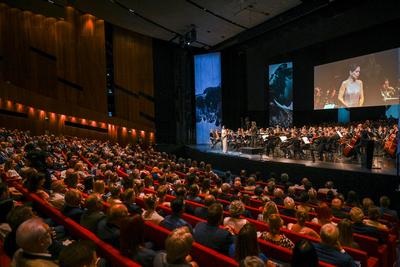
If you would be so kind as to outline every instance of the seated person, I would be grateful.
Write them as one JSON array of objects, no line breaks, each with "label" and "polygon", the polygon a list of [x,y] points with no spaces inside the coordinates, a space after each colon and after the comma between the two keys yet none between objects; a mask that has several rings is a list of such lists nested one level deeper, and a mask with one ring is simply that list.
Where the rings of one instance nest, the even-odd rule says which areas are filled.
[{"label": "seated person", "polygon": [[147,210],[145,211],[141,214],[143,219],[157,225],[162,226],[163,226],[164,218],[158,214],[156,210],[155,210],[158,204],[157,197],[153,194],[146,194],[143,198],[143,200],[146,206]]},{"label": "seated person", "polygon": [[48,203],[51,206],[61,211],[65,203],[65,194],[67,190],[66,189],[64,182],[61,180],[57,180],[53,182],[51,186],[53,192],[50,196]]},{"label": "seated person", "polygon": [[154,260],[154,266],[159,266],[180,267],[184,266],[191,267],[198,267],[198,264],[192,260],[189,254],[190,251],[194,242],[194,240],[187,227],[182,227],[176,229],[170,233],[165,242],[166,253],[162,252],[158,252]]},{"label": "seated person", "polygon": [[250,223],[245,219],[240,218],[245,210],[245,206],[241,201],[237,200],[231,203],[229,207],[229,211],[231,215],[231,217],[226,217],[223,222],[223,226],[232,225],[235,231],[240,231],[240,230],[245,224]]},{"label": "seated person", "polygon": [[119,184],[115,184],[109,187],[109,188],[111,195],[107,200],[107,203],[111,205],[117,204],[121,204],[122,202],[120,198],[121,192],[121,186]]},{"label": "seated person", "polygon": [[2,182],[1,184],[0,182],[0,224],[5,223],[7,214],[12,210],[14,206],[14,202],[13,199],[10,198],[10,192],[8,186],[6,182]]},{"label": "seated person", "polygon": [[157,190],[158,202],[161,205],[165,206],[170,207],[171,202],[165,202],[165,199],[167,195],[167,186],[163,185],[160,185]]},{"label": "seated person", "polygon": [[379,239],[378,240],[379,244],[380,245],[384,243],[382,236],[377,228],[373,226],[371,226],[364,224],[363,219],[364,221],[364,215],[361,209],[357,207],[353,207],[350,212],[350,216],[353,222],[354,222],[353,227],[353,232],[359,234],[368,236]]},{"label": "seated person", "polygon": [[48,202],[48,201],[50,197],[48,193],[42,186],[44,185],[45,181],[45,175],[42,173],[33,172],[29,177],[28,188],[28,192],[31,193],[35,194],[40,198],[45,201]]},{"label": "seated person", "polygon": [[284,199],[284,203],[285,209],[281,210],[280,209],[280,214],[283,215],[295,218],[296,214],[295,205],[294,201],[291,197],[287,197]]},{"label": "seated person", "polygon": [[189,223],[182,219],[182,216],[185,210],[184,201],[182,197],[177,197],[172,200],[171,205],[171,209],[173,213],[174,214],[165,217],[163,226],[168,230],[172,231],[177,228],[184,226],[188,227],[191,233],[193,232],[192,227]]},{"label": "seated person", "polygon": [[128,211],[125,205],[121,204],[115,204],[108,209],[105,220],[100,221],[98,225],[97,234],[98,238],[111,245],[115,248],[119,250],[120,246],[120,229],[122,221],[124,217],[128,216]]},{"label": "seated person", "polygon": [[82,215],[80,221],[80,225],[92,232],[96,234],[99,222],[107,216],[102,212],[104,204],[103,205],[103,200],[99,194],[93,194],[88,196],[85,200],[85,205],[87,209]]},{"label": "seated person", "polygon": [[128,212],[132,214],[132,213],[136,213],[140,215],[143,213],[143,209],[136,205],[135,204],[136,197],[134,189],[130,188],[128,188],[123,191],[122,196],[124,200],[123,204],[128,208]]},{"label": "seated person", "polygon": [[283,206],[284,204],[283,194],[283,190],[280,188],[275,188],[274,191],[274,197],[276,198],[272,198],[270,199],[276,203],[276,205],[280,205]]},{"label": "seated person", "polygon": [[208,209],[211,205],[215,203],[215,197],[212,195],[207,195],[204,199],[204,206],[201,207],[197,207],[195,210],[194,215],[195,216],[204,220],[207,220],[207,215]]},{"label": "seated person", "polygon": [[280,235],[280,229],[283,225],[283,221],[278,214],[271,214],[267,220],[267,224],[270,230],[269,232],[263,232],[259,238],[272,243],[288,249],[293,250],[294,246],[294,243],[289,239],[283,235]]},{"label": "seated person", "polygon": [[379,208],[375,206],[370,206],[368,212],[369,210],[369,219],[365,219],[364,221],[366,225],[374,226],[375,227],[384,229],[388,230],[388,227],[378,222],[378,220],[380,217],[380,212]]},{"label": "seated person", "polygon": [[96,243],[90,240],[79,240],[81,241],[71,243],[69,246],[60,253],[59,259],[58,259],[60,267],[86,267],[99,266],[98,261],[104,259],[97,258],[96,247]]},{"label": "seated person", "polygon": [[120,230],[120,248],[121,254],[131,259],[135,262],[144,267],[153,267],[154,257],[155,259],[156,254],[153,250],[148,248],[148,245],[144,241],[145,234],[144,232],[145,228],[145,224],[143,218],[138,214],[133,214],[133,215],[122,218]]},{"label": "seated person", "polygon": [[320,235],[321,237],[321,242],[314,244],[314,246],[317,252],[319,260],[339,267],[354,267],[358,266],[351,257],[342,247],[339,241],[338,242],[339,231],[337,227],[331,224],[326,224],[321,227]]},{"label": "seated person", "polygon": [[59,266],[56,260],[52,258],[51,254],[48,253],[48,249],[52,243],[51,232],[51,228],[40,219],[38,218],[33,218],[26,221],[19,226],[16,233],[16,243],[21,248],[16,251],[12,260],[11,266],[38,266],[55,267]]},{"label": "seated person", "polygon": [[196,242],[200,244],[216,251],[225,255],[228,255],[228,252],[231,245],[235,243],[236,237],[234,234],[233,227],[228,225],[223,229],[219,227],[223,219],[223,210],[222,205],[218,204],[214,204],[209,207],[207,214],[207,222],[198,222],[195,227],[193,236]]},{"label": "seated person", "polygon": [[70,218],[79,224],[81,219],[81,217],[84,212],[81,208],[82,198],[82,194],[79,190],[75,189],[70,189],[65,195],[65,204],[62,211],[63,215]]},{"label": "seated person", "polygon": [[299,209],[298,209],[295,216],[297,221],[297,223],[296,224],[290,223],[287,225],[287,229],[301,234],[308,235],[312,237],[320,239],[320,238],[319,234],[312,229],[308,227],[305,226],[305,222],[309,221],[309,216],[307,211],[302,208],[301,208]]},{"label": "seated person", "polygon": [[200,189],[199,191],[199,186],[196,184],[192,184],[189,188],[189,194],[191,194],[186,197],[186,200],[202,204],[203,202],[203,200],[198,196]]}]

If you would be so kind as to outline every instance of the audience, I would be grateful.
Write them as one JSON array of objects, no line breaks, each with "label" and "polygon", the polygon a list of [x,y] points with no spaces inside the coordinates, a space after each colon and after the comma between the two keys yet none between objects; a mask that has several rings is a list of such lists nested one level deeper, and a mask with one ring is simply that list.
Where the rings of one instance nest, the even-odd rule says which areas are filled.
[{"label": "audience", "polygon": [[320,239],[320,238],[319,234],[314,231],[314,230],[310,228],[305,226],[305,222],[309,221],[309,215],[307,211],[302,208],[299,208],[296,213],[295,218],[296,216],[297,223],[295,224],[290,223],[287,225],[287,229],[301,234],[308,235],[312,237]]},{"label": "audience", "polygon": [[285,209],[281,210],[280,213],[282,215],[283,215],[295,218],[294,217],[296,216],[295,204],[294,200],[290,197],[286,197],[284,200],[284,203]]},{"label": "audience", "polygon": [[65,204],[62,211],[63,215],[70,218],[79,224],[82,216],[84,212],[81,208],[82,200],[82,194],[79,190],[75,189],[70,189],[65,195]]},{"label": "audience", "polygon": [[164,218],[158,214],[155,210],[158,204],[157,197],[153,194],[146,194],[143,199],[144,202],[146,206],[147,210],[145,211],[141,214],[144,221],[148,221],[154,224],[161,226],[163,226]]},{"label": "audience", "polygon": [[65,194],[67,190],[65,186],[64,181],[60,180],[57,180],[52,183],[51,188],[53,192],[50,196],[48,203],[51,206],[61,211],[62,211],[63,207],[65,204]]},{"label": "audience", "polygon": [[163,225],[165,229],[172,231],[177,228],[184,226],[188,227],[191,233],[193,233],[192,227],[189,223],[182,219],[182,216],[185,210],[184,201],[185,200],[181,197],[177,197],[172,200],[171,205],[171,209],[173,214],[165,217]]},{"label": "audience", "polygon": [[259,247],[257,237],[257,231],[254,225],[250,223],[243,226],[240,230],[237,236],[236,243],[231,245],[229,249],[229,257],[233,258],[237,263],[244,259],[248,256],[256,256],[261,259],[266,267],[271,267],[276,266],[265,255],[261,253]]},{"label": "audience", "polygon": [[136,213],[140,215],[143,213],[143,209],[138,206],[135,204],[136,196],[135,190],[132,188],[128,188],[123,191],[122,196],[124,200],[123,204],[127,207],[129,213]]},{"label": "audience", "polygon": [[356,267],[358,266],[354,261],[350,255],[343,249],[338,239],[339,233],[339,229],[335,226],[331,224],[326,224],[321,227],[320,235],[321,237],[321,242],[313,244],[317,252],[319,260],[339,267]]},{"label": "audience", "polygon": [[90,267],[101,266],[98,263],[100,259],[97,258],[96,247],[95,242],[88,240],[83,240],[72,243],[68,246],[61,252],[58,260],[60,267]]},{"label": "audience", "polygon": [[321,204],[317,209],[317,217],[314,218],[311,222],[323,225],[326,224],[332,224],[336,226],[337,224],[331,220],[334,218],[331,213],[331,211],[326,203],[321,203]]},{"label": "audience", "polygon": [[144,267],[153,267],[153,264],[156,254],[154,250],[148,248],[148,244],[145,243],[144,239],[145,235],[144,230],[145,226],[144,221],[138,213],[133,215],[124,217],[121,221],[120,234],[120,248],[121,254],[131,259],[140,265]]},{"label": "audience", "polygon": [[100,195],[98,194],[93,194],[88,196],[85,200],[85,205],[87,209],[82,215],[80,220],[80,224],[87,229],[92,232],[96,234],[97,232],[99,222],[103,220],[106,216],[102,211],[104,206],[103,201]]},{"label": "audience", "polygon": [[97,231],[97,235],[100,239],[113,246],[114,248],[119,249],[120,247],[120,229],[122,221],[124,217],[128,216],[128,211],[125,205],[121,204],[115,204],[108,209],[105,220],[99,222]]},{"label": "audience", "polygon": [[294,246],[293,242],[289,239],[283,235],[280,235],[280,229],[283,225],[283,221],[278,214],[272,214],[268,217],[267,224],[269,228],[269,232],[263,232],[259,238],[280,246],[293,250]]},{"label": "audience", "polygon": [[11,265],[12,267],[23,266],[39,266],[54,267],[59,266],[57,262],[48,251],[48,249],[52,243],[51,229],[48,225],[44,223],[42,219],[36,218],[32,218],[22,223],[18,228],[16,234],[16,243],[20,248],[15,253],[13,257]]},{"label": "audience", "polygon": [[204,199],[204,206],[198,207],[195,210],[193,215],[201,219],[206,220],[207,220],[207,216],[208,208],[215,203],[215,197],[212,195],[207,195]]},{"label": "audience", "polygon": [[228,256],[229,247],[236,241],[236,237],[234,234],[233,227],[229,225],[223,229],[219,227],[223,219],[223,210],[222,205],[218,204],[214,204],[209,207],[207,214],[207,222],[198,222],[195,227],[193,236],[196,242],[202,245],[217,251],[218,252]]},{"label": "audience", "polygon": [[291,262],[291,267],[318,267],[319,265],[318,259],[318,255],[314,246],[313,243],[307,240],[302,239],[297,242],[293,250],[293,254]]},{"label": "audience", "polygon": [[229,210],[231,217],[226,217],[223,222],[223,226],[232,225],[235,231],[240,231],[240,230],[245,224],[250,223],[245,219],[240,218],[245,210],[245,206],[241,201],[237,200],[230,203]]},{"label": "audience", "polygon": [[339,231],[338,241],[339,241],[342,246],[345,246],[350,247],[356,249],[360,249],[359,245],[355,242],[354,243],[353,232],[353,225],[349,219],[345,218],[338,223],[337,227]]},{"label": "audience", "polygon": [[176,229],[171,232],[165,241],[166,252],[158,252],[154,260],[154,266],[182,267],[184,266],[191,267],[198,267],[198,263],[194,262],[189,254],[190,251],[194,242],[193,236],[191,234],[188,228],[184,226]]},{"label": "audience", "polygon": [[376,227],[367,225],[363,223],[364,217],[364,215],[362,211],[359,207],[353,207],[350,212],[350,216],[353,222],[354,222],[353,227],[354,234],[355,233],[368,236],[379,239],[378,240],[380,245],[383,244],[383,239],[379,231]]}]

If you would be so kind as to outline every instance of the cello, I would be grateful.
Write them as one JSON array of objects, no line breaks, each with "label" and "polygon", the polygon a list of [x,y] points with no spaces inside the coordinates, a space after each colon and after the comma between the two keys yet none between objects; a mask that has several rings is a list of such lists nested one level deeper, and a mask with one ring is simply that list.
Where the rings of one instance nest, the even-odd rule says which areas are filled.
[{"label": "cello", "polygon": [[361,136],[361,132],[359,131],[350,141],[349,143],[344,149],[342,154],[347,157],[351,157],[354,153],[354,146],[358,143]]}]

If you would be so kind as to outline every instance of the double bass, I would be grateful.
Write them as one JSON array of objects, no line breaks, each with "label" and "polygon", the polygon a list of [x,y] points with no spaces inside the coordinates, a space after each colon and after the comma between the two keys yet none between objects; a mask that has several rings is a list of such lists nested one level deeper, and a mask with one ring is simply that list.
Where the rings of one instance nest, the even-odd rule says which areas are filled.
[{"label": "double bass", "polygon": [[389,156],[393,157],[396,153],[398,142],[398,136],[396,132],[393,132],[388,138],[387,143],[386,141],[385,145],[383,149],[383,152],[386,152]]},{"label": "double bass", "polygon": [[354,153],[354,146],[358,143],[361,136],[361,132],[359,131],[350,141],[349,143],[344,149],[342,154],[347,157],[351,157]]}]

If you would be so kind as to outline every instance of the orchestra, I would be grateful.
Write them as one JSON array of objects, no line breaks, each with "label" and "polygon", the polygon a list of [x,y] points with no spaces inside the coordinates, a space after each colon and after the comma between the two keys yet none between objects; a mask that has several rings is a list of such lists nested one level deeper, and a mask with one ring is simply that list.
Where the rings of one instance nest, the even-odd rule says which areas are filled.
[{"label": "orchestra", "polygon": [[[284,128],[279,126],[263,128],[251,127],[247,130],[239,127],[235,132],[231,129],[227,129],[227,134],[228,150],[234,151],[238,151],[243,147],[247,147],[264,148],[264,152],[266,156],[273,156],[276,154],[282,157],[293,159],[298,155],[300,159],[307,159],[306,155],[312,155],[309,159],[315,161],[314,152],[316,152],[319,160],[323,160],[323,156],[327,153],[337,153],[339,158],[343,156],[353,159],[358,159],[360,155],[360,149],[361,145],[364,140],[374,140],[375,146],[375,155],[393,157],[397,148],[397,141],[398,125],[385,122],[377,122],[371,123],[367,121],[362,124],[359,123],[345,126],[341,125],[331,126],[304,126],[300,128]],[[216,144],[221,141],[221,131],[211,129],[210,135],[210,139],[212,143],[212,148],[215,148]]]}]

